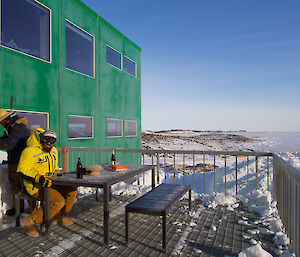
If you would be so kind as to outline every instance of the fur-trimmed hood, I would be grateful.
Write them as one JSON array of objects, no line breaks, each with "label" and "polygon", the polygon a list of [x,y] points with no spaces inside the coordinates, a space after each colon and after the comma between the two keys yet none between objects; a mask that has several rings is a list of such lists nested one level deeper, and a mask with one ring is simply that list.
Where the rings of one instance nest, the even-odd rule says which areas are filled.
[{"label": "fur-trimmed hood", "polygon": [[45,132],[45,130],[41,128],[37,128],[37,130],[36,128],[28,139],[27,142],[27,146],[30,147],[38,147],[42,148],[42,146],[40,142],[40,134],[44,132]]}]

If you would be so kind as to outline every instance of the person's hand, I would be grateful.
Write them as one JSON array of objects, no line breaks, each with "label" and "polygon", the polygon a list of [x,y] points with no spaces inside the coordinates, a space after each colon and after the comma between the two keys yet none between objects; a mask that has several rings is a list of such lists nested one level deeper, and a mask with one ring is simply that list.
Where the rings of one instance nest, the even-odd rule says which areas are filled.
[{"label": "person's hand", "polygon": [[41,175],[37,175],[35,178],[35,182],[40,184],[41,186],[46,187],[51,187],[52,183],[52,182],[49,178],[49,177]]}]

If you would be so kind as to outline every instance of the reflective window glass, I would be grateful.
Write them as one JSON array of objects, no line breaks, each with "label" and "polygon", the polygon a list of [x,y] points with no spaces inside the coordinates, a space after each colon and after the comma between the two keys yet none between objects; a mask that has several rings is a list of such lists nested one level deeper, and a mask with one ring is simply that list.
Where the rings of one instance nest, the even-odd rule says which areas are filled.
[{"label": "reflective window glass", "polygon": [[114,119],[107,119],[107,136],[110,137],[122,137],[123,135],[122,124],[122,120]]},{"label": "reflective window glass", "polygon": [[124,125],[125,135],[126,136],[137,136],[137,123],[136,121],[132,121],[126,120]]},{"label": "reflective window glass", "polygon": [[112,48],[108,46],[106,46],[106,57],[107,63],[108,63],[118,68],[119,69],[123,68],[121,66],[121,55],[122,57],[121,53],[120,53]]},{"label": "reflective window glass", "polygon": [[131,75],[135,77],[136,75],[136,63],[128,58],[129,57],[124,56],[124,71]]},{"label": "reflective window glass", "polygon": [[24,53],[50,62],[50,10],[37,2],[32,0],[1,0],[1,45],[5,46]]},{"label": "reflective window glass", "polygon": [[68,137],[69,139],[82,138],[92,138],[93,136],[93,118],[91,117],[77,116],[69,115],[68,118]]},{"label": "reflective window glass", "polygon": [[71,23],[67,21],[66,22],[66,67],[69,69],[85,74],[89,76],[94,77],[94,38],[86,32]]},{"label": "reflective window glass", "polygon": [[[33,132],[34,129],[39,128],[48,129],[48,113],[29,112],[27,111],[15,111],[15,114],[20,117],[26,117],[28,122],[27,128],[31,131],[29,132]],[[9,111],[11,110],[6,110]]]}]

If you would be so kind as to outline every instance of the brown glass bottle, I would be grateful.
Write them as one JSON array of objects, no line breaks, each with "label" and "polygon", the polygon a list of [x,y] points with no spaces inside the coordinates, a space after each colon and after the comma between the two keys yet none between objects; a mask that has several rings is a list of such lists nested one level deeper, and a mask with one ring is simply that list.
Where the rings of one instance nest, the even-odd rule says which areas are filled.
[{"label": "brown glass bottle", "polygon": [[116,158],[114,152],[114,150],[112,150],[111,161],[111,165],[116,165]]},{"label": "brown glass bottle", "polygon": [[80,157],[78,157],[78,161],[77,163],[76,170],[77,178],[80,179],[83,177],[83,168],[81,162]]}]

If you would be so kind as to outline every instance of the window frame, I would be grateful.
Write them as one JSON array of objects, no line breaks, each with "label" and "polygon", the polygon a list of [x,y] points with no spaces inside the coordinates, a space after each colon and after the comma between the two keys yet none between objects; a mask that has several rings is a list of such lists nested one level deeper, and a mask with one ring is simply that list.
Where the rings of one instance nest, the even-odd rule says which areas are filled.
[{"label": "window frame", "polygon": [[106,57],[105,55],[106,59],[106,64],[107,64],[121,71],[123,71],[123,54],[119,51],[110,46],[111,45],[106,44],[106,47],[108,47],[117,52],[121,55],[121,59],[120,64],[121,64],[121,68],[114,66],[114,65],[107,62],[107,48],[105,48],[106,52],[105,50]]},{"label": "window frame", "polygon": [[[83,29],[79,26],[67,19],[65,19],[65,22],[67,22],[74,26],[80,30],[87,34],[93,38],[93,76],[91,76],[87,74],[83,73],[79,71],[77,71],[67,67],[66,60],[66,55],[65,58],[65,69],[66,69],[73,72],[95,79],[95,61],[95,36],[94,36],[90,33]],[[66,39],[66,32],[65,34],[65,56],[67,52],[66,50],[67,48]],[[65,27],[66,29],[66,24]]]},{"label": "window frame", "polygon": [[[136,62],[132,59],[125,55],[124,54],[123,63],[125,59],[126,58],[131,61],[135,64],[135,75],[133,75],[129,73],[123,68],[124,72],[135,78],[137,78],[137,62]],[[124,63],[123,66],[124,68]]]},{"label": "window frame", "polygon": [[87,118],[91,118],[92,122],[92,136],[90,137],[82,137],[70,138],[69,135],[69,118],[68,120],[68,140],[86,139],[88,140],[90,139],[94,139],[94,117],[92,116],[75,115],[68,115],[68,118],[69,116],[76,117]]},{"label": "window frame", "polygon": [[19,50],[8,47],[4,45],[2,45],[2,41],[1,34],[2,36],[1,29],[2,25],[1,22],[2,18],[1,13],[2,13],[1,9],[2,5],[2,0],[0,0],[0,46],[2,47],[10,50],[30,57],[50,64],[52,63],[52,12],[51,8],[50,8],[44,4],[36,0],[32,0],[35,2],[40,5],[49,10],[49,34],[50,32],[49,39],[50,56],[49,61],[32,55],[26,53]]},{"label": "window frame", "polygon": [[[31,111],[23,110],[18,110],[14,109],[11,111],[16,112],[21,112],[35,114],[39,114],[46,115],[47,119],[46,121],[47,123],[47,128],[45,129],[49,129],[49,113],[47,112]],[[10,111],[10,109],[5,109],[6,111]],[[29,127],[28,129],[30,129]]]},{"label": "window frame", "polygon": [[[124,120],[124,136],[127,137],[137,137],[137,121],[135,120]],[[135,122],[135,135],[126,135],[125,124],[127,122]]]},{"label": "window frame", "polygon": [[[109,138],[119,138],[123,137],[124,133],[123,125],[123,121],[122,119],[110,118],[106,118],[106,137]],[[121,131],[122,129],[121,134],[120,136],[108,136],[108,120],[114,120],[121,121]]]}]

